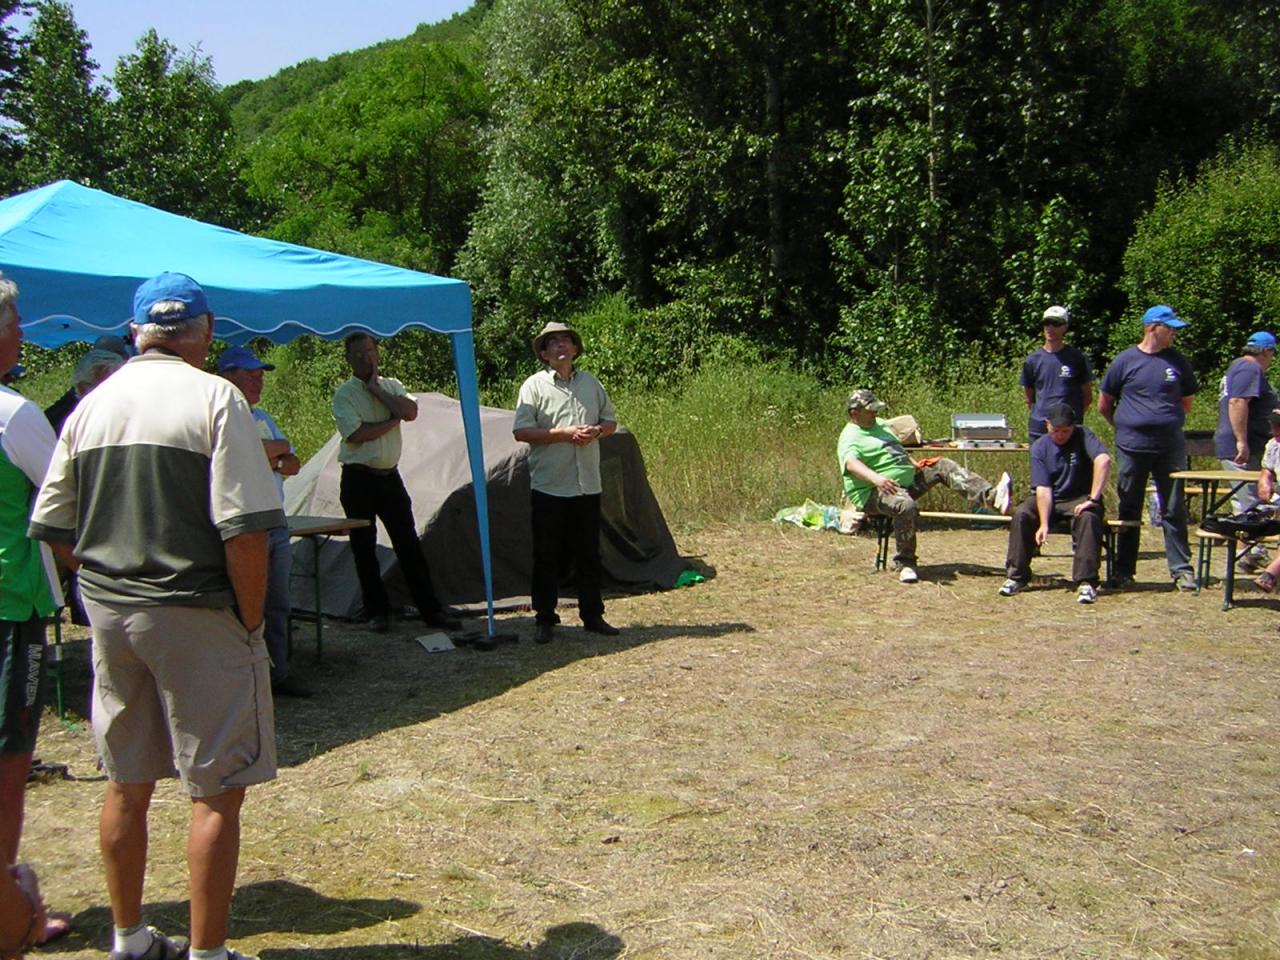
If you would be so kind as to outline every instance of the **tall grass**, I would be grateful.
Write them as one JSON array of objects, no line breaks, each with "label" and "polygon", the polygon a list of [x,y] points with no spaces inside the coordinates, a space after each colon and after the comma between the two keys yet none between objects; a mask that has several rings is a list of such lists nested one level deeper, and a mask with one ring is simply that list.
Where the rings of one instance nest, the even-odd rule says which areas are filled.
[{"label": "tall grass", "polygon": [[[686,528],[717,522],[770,518],[778,509],[811,499],[821,503],[838,503],[842,492],[835,449],[838,436],[847,421],[845,397],[858,383],[834,387],[778,363],[718,358],[676,384],[661,387],[608,384],[621,423],[639,438],[651,484],[671,524]],[[887,416],[909,413],[917,419],[926,438],[949,438],[953,412],[1004,413],[1018,440],[1026,440],[1026,412],[1017,363],[982,368],[975,365],[957,375],[924,373],[893,384],[871,385],[888,405]],[[326,442],[335,430],[330,408],[333,391],[348,375],[339,344],[316,342],[269,348],[262,355],[278,367],[266,377],[262,406],[272,413],[305,461]],[[19,389],[43,407],[62,394],[70,380],[73,360],[60,356],[41,371],[23,379]],[[1029,491],[1029,462],[1027,456],[978,452],[956,456],[993,481],[1003,469],[1012,473],[1019,496]],[[1216,379],[1206,378],[1187,427],[1211,430],[1216,421]],[[455,395],[454,383],[443,387],[414,382],[410,371],[399,371],[395,341],[383,352],[388,375],[403,375],[410,390],[439,389]],[[518,383],[493,384],[482,392],[483,403],[511,409]],[[956,510],[963,503],[956,495],[941,490],[930,494],[931,507]],[[1085,421],[1110,448],[1114,434],[1094,409]]]}]

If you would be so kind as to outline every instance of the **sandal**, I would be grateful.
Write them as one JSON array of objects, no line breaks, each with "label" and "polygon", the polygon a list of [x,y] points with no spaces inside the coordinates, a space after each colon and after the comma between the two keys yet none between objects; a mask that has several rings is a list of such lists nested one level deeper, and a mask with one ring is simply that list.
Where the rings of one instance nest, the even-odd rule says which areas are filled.
[{"label": "sandal", "polygon": [[1254,581],[1257,586],[1266,593],[1272,593],[1276,586],[1276,577],[1268,571],[1263,571]]}]

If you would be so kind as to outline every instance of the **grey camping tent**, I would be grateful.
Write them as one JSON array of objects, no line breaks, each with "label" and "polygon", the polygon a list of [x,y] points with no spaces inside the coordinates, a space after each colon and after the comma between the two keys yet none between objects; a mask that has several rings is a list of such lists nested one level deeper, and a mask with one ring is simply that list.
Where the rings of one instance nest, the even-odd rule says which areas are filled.
[{"label": "grey camping tent", "polygon": [[[414,394],[420,408],[417,420],[402,424],[403,452],[399,468],[414,505],[415,520],[438,594],[444,603],[464,605],[485,601],[471,477],[458,402],[442,394]],[[601,547],[606,589],[625,591],[671,588],[685,568],[647,478],[638,442],[622,427],[600,444],[603,485]],[[527,599],[531,562],[527,446],[512,438],[513,411],[481,406],[480,414],[489,514],[494,597],[514,603]],[[339,495],[338,437],[336,433],[285,485],[286,512],[290,515],[343,516]],[[346,541],[334,540],[321,545],[319,558],[324,586],[322,614],[351,618],[361,612],[360,590]],[[298,575],[315,567],[312,541],[294,543],[295,580],[291,597],[296,610],[312,610],[316,604],[310,584]],[[386,533],[379,527],[378,555],[393,604],[402,605],[410,602]]]}]

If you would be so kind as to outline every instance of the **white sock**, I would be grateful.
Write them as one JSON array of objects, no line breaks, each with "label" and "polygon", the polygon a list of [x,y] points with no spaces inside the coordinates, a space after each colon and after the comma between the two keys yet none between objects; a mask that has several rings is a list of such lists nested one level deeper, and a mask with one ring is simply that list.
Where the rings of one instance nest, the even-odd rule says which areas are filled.
[{"label": "white sock", "polygon": [[130,928],[114,927],[114,941],[113,950],[131,957],[141,956],[150,947],[152,940],[152,934],[143,921]]},{"label": "white sock", "polygon": [[197,949],[193,948],[189,950],[189,957],[193,960],[228,960],[228,954],[226,945],[225,943],[215,948],[205,949]]}]

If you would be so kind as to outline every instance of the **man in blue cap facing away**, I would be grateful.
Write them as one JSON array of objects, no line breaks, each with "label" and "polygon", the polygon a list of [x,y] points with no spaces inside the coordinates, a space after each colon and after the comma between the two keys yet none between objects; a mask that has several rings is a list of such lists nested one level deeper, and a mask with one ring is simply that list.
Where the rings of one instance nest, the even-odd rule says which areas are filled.
[{"label": "man in blue cap facing away", "polygon": [[[1187,467],[1183,424],[1199,386],[1188,359],[1172,347],[1177,331],[1187,325],[1167,304],[1149,308],[1143,316],[1144,337],[1138,344],[1119,353],[1105,373],[1100,388],[1099,413],[1114,426],[1118,498],[1117,513],[1120,520],[1140,520],[1148,481],[1154,483],[1160,505],[1168,569],[1178,591],[1194,591],[1197,587],[1189,551],[1184,484],[1169,475]],[[1120,588],[1134,581],[1141,530],[1134,527],[1119,530],[1111,588]]]},{"label": "man in blue cap facing away", "polygon": [[191,960],[248,960],[225,944],[239,853],[241,809],[247,787],[276,777],[274,718],[263,626],[269,530],[286,524],[280,500],[248,403],[228,381],[203,371],[212,337],[213,317],[201,286],[185,274],[165,273],[143,283],[135,294],[132,330],[139,354],[85,398],[66,421],[32,513],[30,536],[49,542],[65,565],[79,571],[84,602],[93,630],[93,729],[107,781],[101,814],[100,840],[115,933],[109,960],[178,960],[189,948],[144,924],[143,893],[147,861],[147,815],[157,780],[178,775],[192,802],[186,855],[190,881]]},{"label": "man in blue cap facing away", "polygon": [[[288,619],[291,607],[290,595],[291,555],[288,527],[276,527],[269,532],[268,584],[265,611],[265,639],[271,659],[271,679],[273,695],[308,698],[310,691],[290,678],[288,631]],[[297,474],[301,466],[292,446],[271,416],[259,406],[264,382],[264,371],[274,370],[274,365],[263,362],[248,346],[235,346],[226,350],[218,359],[218,373],[236,386],[250,405],[262,442],[264,455],[273,473],[282,504],[284,495],[283,478]]]},{"label": "man in blue cap facing away", "polygon": [[[1241,356],[1232,362],[1223,377],[1220,386],[1218,422],[1214,437],[1215,454],[1224,470],[1258,472],[1263,452],[1271,436],[1268,416],[1277,404],[1277,397],[1268,381],[1267,372],[1275,357],[1277,345],[1276,337],[1268,331],[1256,331],[1247,338]],[[1239,558],[1237,566],[1250,573],[1266,564],[1266,547],[1256,545]],[[1235,512],[1240,513],[1258,504],[1257,486],[1251,484],[1240,487],[1234,499]]]}]

